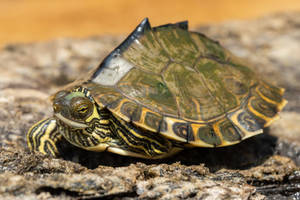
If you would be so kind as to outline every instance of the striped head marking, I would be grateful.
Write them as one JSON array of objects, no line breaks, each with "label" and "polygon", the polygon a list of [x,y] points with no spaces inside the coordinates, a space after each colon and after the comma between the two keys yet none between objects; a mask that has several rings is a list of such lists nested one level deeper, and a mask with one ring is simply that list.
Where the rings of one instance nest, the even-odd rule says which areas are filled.
[{"label": "striped head marking", "polygon": [[70,91],[63,90],[55,94],[53,100],[53,104],[54,116],[69,126],[76,129],[80,128],[82,129],[88,127],[91,121],[95,118],[99,119],[99,115],[94,101],[89,92],[86,88],[78,87]]}]

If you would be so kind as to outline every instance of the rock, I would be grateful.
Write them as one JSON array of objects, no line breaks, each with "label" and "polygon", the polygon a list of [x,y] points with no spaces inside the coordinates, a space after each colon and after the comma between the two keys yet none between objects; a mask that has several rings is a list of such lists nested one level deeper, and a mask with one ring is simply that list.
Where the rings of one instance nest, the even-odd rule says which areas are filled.
[{"label": "rock", "polygon": [[62,39],[41,43],[8,45],[0,53],[0,199],[68,199],[91,198],[128,199],[287,199],[300,199],[300,131],[299,127],[300,121],[300,58],[296,52],[300,52],[300,12],[277,14],[251,21],[229,22],[217,25],[203,26],[196,29],[219,41],[238,56],[248,58],[252,66],[263,77],[276,84],[286,88],[286,97],[289,102],[284,110],[280,113],[281,118],[266,129],[264,134],[248,139],[236,145],[224,148],[212,149],[201,148],[189,149],[171,158],[153,161],[120,156],[108,153],[86,152],[67,143],[62,143],[59,148],[63,157],[57,158],[29,152],[26,146],[25,134],[31,125],[40,119],[51,115],[51,104],[48,97],[64,85],[74,80],[81,74],[98,65],[101,61],[125,37],[94,37],[83,39]]}]

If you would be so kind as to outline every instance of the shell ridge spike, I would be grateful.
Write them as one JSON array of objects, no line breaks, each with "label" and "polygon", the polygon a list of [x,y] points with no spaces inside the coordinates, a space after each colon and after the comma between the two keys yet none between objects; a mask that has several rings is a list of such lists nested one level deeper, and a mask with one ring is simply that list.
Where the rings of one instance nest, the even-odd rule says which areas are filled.
[{"label": "shell ridge spike", "polygon": [[118,54],[122,54],[131,44],[134,40],[138,38],[142,35],[143,35],[145,31],[150,30],[151,30],[151,27],[148,18],[144,18],[141,23],[137,26],[133,32],[129,34],[129,36],[116,48],[111,54],[115,55]]},{"label": "shell ridge spike", "polygon": [[156,30],[160,28],[169,27],[176,27],[186,30],[188,30],[188,21],[186,20],[184,21],[178,22],[173,24],[171,23],[158,26],[157,26],[152,29]]},{"label": "shell ridge spike", "polygon": [[179,27],[180,28],[185,29],[183,30],[188,30],[188,21],[186,20],[184,21],[183,21],[175,23],[175,25]]},{"label": "shell ridge spike", "polygon": [[147,31],[152,30],[151,26],[149,22],[148,18],[144,18],[139,25],[135,28],[133,32],[129,34],[129,36],[117,47],[107,56],[99,66],[92,76],[92,79],[98,76],[98,75],[105,66],[109,65],[110,61],[115,58],[119,56],[133,43],[135,39],[137,39],[141,36]]}]

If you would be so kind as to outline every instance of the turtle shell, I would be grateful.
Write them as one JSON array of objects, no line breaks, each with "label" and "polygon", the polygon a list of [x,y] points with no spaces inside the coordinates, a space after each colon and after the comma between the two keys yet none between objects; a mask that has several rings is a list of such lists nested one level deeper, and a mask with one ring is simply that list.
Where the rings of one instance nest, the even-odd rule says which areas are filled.
[{"label": "turtle shell", "polygon": [[105,107],[113,113],[118,119],[122,119],[146,130],[161,134],[166,137],[193,146],[213,147],[230,145],[257,134],[262,133],[262,129],[270,124],[277,116],[277,112],[281,110],[286,102],[282,97],[284,89],[276,87],[260,79],[250,68],[246,66],[246,62],[235,57],[218,43],[199,33],[188,31],[188,22],[180,22],[151,28],[148,19],[144,19],[122,44],[111,53],[82,85],[88,89],[100,107]]}]

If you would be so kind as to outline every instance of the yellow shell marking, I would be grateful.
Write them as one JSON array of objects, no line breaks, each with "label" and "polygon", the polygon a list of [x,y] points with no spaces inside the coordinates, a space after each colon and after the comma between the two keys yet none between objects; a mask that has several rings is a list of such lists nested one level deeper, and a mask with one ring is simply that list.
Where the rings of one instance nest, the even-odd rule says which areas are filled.
[{"label": "yellow shell marking", "polygon": [[198,137],[198,133],[197,135],[199,129],[203,127],[205,127],[208,125],[204,124],[196,124],[195,123],[191,124],[191,126],[194,134],[195,140],[195,141],[188,142],[191,144],[195,146],[202,147],[214,147],[214,145],[210,144],[207,143],[202,140]]},{"label": "yellow shell marking", "polygon": [[263,114],[255,110],[251,105],[251,100],[255,99],[257,97],[253,96],[249,98],[248,104],[248,108],[251,113],[252,111],[252,113],[260,118],[264,119],[267,122],[264,125],[264,127],[268,127],[272,122],[278,119],[279,119],[279,117],[278,113],[274,114],[276,115],[272,117],[271,118],[266,116]]},{"label": "yellow shell marking", "polygon": [[241,109],[237,111],[233,113],[233,114],[230,118],[230,119],[234,125],[238,127],[244,134],[245,132],[245,136],[242,138],[245,139],[251,137],[258,134],[263,133],[263,130],[261,129],[257,129],[259,130],[253,131],[251,132],[247,130],[243,127],[241,126],[238,120],[238,117],[240,113],[245,112],[247,112],[243,109]]},{"label": "yellow shell marking", "polygon": [[147,130],[149,130],[153,132],[157,132],[157,130],[149,126],[147,126],[145,122],[147,112],[148,113],[152,113],[156,115],[158,115],[158,113],[151,110],[147,108],[143,107],[141,110],[141,112],[140,116],[139,121],[133,121],[133,123]]},{"label": "yellow shell marking", "polygon": [[186,139],[183,138],[176,135],[173,130],[173,124],[175,124],[177,122],[182,123],[186,123],[186,121],[173,118],[168,117],[164,117],[164,119],[162,119],[166,122],[167,126],[167,130],[166,128],[167,131],[161,131],[161,134],[170,139],[171,139],[182,142],[186,142]]}]

